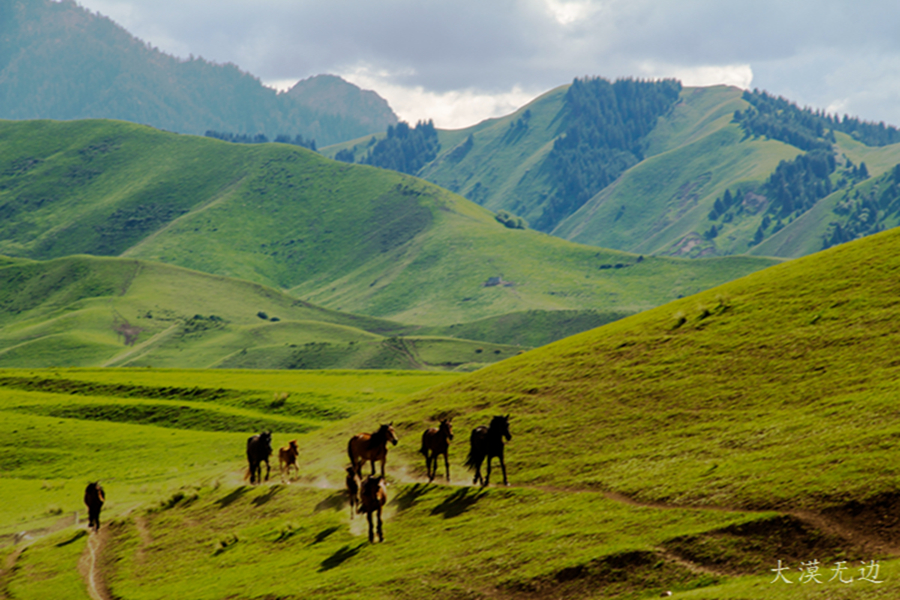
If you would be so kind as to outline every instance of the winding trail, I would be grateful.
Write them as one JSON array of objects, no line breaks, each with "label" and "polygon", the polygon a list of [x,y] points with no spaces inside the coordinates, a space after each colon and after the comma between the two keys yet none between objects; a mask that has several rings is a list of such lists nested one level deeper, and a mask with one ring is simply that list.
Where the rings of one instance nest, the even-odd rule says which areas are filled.
[{"label": "winding trail", "polygon": [[98,567],[98,559],[107,543],[109,538],[108,529],[102,528],[96,533],[89,532],[89,535],[85,550],[79,562],[79,570],[84,580],[89,596],[94,600],[113,600],[101,571]]}]

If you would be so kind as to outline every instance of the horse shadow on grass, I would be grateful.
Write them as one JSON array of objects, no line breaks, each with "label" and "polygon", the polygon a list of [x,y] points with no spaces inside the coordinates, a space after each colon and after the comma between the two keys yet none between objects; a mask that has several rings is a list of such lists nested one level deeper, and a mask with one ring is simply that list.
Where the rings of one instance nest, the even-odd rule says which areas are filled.
[{"label": "horse shadow on grass", "polygon": [[316,513],[329,509],[336,510],[342,510],[347,502],[347,496],[345,491],[341,490],[333,493],[321,501],[315,506],[314,511]]},{"label": "horse shadow on grass", "polygon": [[321,531],[315,536],[314,541],[309,545],[314,545],[320,543],[326,539],[341,528],[338,526],[332,526]]},{"label": "horse shadow on grass", "polygon": [[468,510],[478,502],[487,492],[481,489],[475,490],[467,487],[459,490],[451,494],[440,504],[430,511],[432,515],[442,515],[445,519],[459,516]]},{"label": "horse shadow on grass", "polygon": [[339,566],[351,558],[357,555],[366,544],[366,542],[362,542],[353,547],[347,545],[343,546],[332,555],[324,560],[320,565],[319,572],[324,572]]},{"label": "horse shadow on grass", "polygon": [[58,543],[54,546],[58,548],[63,547],[73,543],[83,537],[87,536],[87,530],[79,530],[69,539]]},{"label": "horse shadow on grass", "polygon": [[250,488],[247,486],[241,486],[220,499],[216,502],[220,508],[225,508],[238,500],[248,492]]},{"label": "horse shadow on grass", "polygon": [[416,503],[420,497],[424,496],[432,487],[428,484],[417,483],[406,489],[400,494],[391,500],[390,504],[396,505],[397,509],[401,511],[408,509]]},{"label": "horse shadow on grass", "polygon": [[267,503],[271,500],[280,492],[285,488],[279,485],[274,485],[268,489],[265,493],[253,499],[252,502],[255,506],[259,507]]}]

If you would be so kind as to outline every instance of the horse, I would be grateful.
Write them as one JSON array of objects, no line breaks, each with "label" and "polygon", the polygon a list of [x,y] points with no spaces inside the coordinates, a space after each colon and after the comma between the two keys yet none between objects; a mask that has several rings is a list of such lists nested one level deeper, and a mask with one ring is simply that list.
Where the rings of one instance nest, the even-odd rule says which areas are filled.
[{"label": "horse", "polygon": [[352,520],[355,512],[359,511],[359,480],[357,477],[356,472],[353,466],[348,466],[346,469],[347,474],[345,480],[345,486],[350,506],[350,514]]},{"label": "horse", "polygon": [[100,515],[101,509],[105,501],[105,495],[103,489],[98,482],[91,482],[86,488],[84,494],[84,502],[88,509],[89,521],[88,528],[93,529],[96,533],[100,529]]},{"label": "horse", "polygon": [[361,469],[366,460],[371,461],[372,475],[375,475],[375,461],[381,461],[381,476],[384,477],[387,451],[387,443],[391,442],[395,445],[399,442],[391,423],[381,425],[375,433],[358,433],[348,441],[348,454],[357,476],[361,478]]},{"label": "horse", "polygon": [[270,470],[269,458],[272,453],[271,440],[271,432],[265,431],[259,434],[251,436],[247,441],[247,455],[249,466],[249,476],[251,485],[252,484],[261,482],[261,463],[265,462],[267,470],[265,480],[268,481]]},{"label": "horse", "polygon": [[438,456],[442,454],[444,457],[447,481],[450,482],[450,476],[448,455],[449,443],[453,438],[451,419],[442,419],[438,428],[430,428],[426,429],[422,436],[422,446],[419,452],[425,456],[427,473],[430,483],[435,478],[438,466]]},{"label": "horse", "polygon": [[386,503],[387,498],[384,477],[371,475],[367,477],[362,486],[360,497],[360,512],[365,512],[367,516],[370,543],[374,543],[373,520],[372,514],[377,513],[377,530],[379,541],[384,542],[382,523],[382,508]]},{"label": "horse", "polygon": [[299,453],[297,441],[295,440],[291,440],[288,445],[279,449],[279,464],[282,480],[283,482],[286,476],[289,477],[292,468],[299,477],[299,468],[297,464],[297,458]]},{"label": "horse", "polygon": [[[504,438],[510,442],[509,421],[510,415],[493,417],[488,427],[482,426],[476,427],[472,432],[470,438],[470,450],[465,463],[466,467],[475,470],[475,476],[473,480],[473,485],[481,481],[483,487],[489,484],[491,460],[494,456],[499,458],[503,474],[504,485],[508,485],[504,456]],[[487,464],[486,475],[483,479],[480,472],[481,463],[487,456]]]}]

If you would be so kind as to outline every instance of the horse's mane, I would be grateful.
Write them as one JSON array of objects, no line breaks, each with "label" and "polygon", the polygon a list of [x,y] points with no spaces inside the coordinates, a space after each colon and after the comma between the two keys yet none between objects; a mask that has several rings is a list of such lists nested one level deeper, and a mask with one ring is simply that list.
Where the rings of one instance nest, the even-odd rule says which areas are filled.
[{"label": "horse's mane", "polygon": [[382,446],[387,446],[389,429],[390,425],[382,424],[377,431],[370,435],[368,442],[368,448],[370,449]]}]

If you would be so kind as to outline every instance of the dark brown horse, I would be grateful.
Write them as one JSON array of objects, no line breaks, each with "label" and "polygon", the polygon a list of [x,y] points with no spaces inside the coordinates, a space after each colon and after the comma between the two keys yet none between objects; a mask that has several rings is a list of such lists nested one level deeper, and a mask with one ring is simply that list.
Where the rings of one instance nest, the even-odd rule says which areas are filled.
[{"label": "dark brown horse", "polygon": [[449,444],[453,437],[451,419],[442,419],[438,428],[430,428],[425,431],[422,436],[422,446],[419,452],[424,455],[426,460],[426,470],[430,483],[435,478],[438,465],[438,456],[443,455],[445,463],[447,481],[450,481],[449,461],[448,456]]},{"label": "dark brown horse", "polygon": [[382,509],[385,504],[387,499],[385,482],[383,476],[376,476],[372,475],[367,477],[362,486],[360,497],[360,511],[366,513],[368,522],[369,539],[370,543],[374,543],[373,519],[373,513],[377,514],[377,530],[379,541],[384,542],[382,523]]},{"label": "dark brown horse", "polygon": [[265,431],[259,434],[251,436],[247,442],[247,457],[249,465],[249,472],[250,484],[261,483],[261,463],[265,461],[266,467],[266,473],[265,480],[268,480],[270,472],[269,458],[272,454],[271,439],[271,432]]},{"label": "dark brown horse", "polygon": [[[481,481],[483,487],[489,484],[491,460],[495,456],[499,458],[503,474],[504,485],[508,485],[504,456],[504,438],[508,441],[512,439],[509,430],[509,415],[493,417],[489,426],[479,426],[474,429],[470,437],[470,450],[465,464],[467,468],[475,470],[473,485]],[[487,458],[486,476],[482,478],[480,471],[481,464],[485,457]]]},{"label": "dark brown horse", "polygon": [[355,512],[359,511],[359,480],[353,466],[348,466],[346,469],[347,474],[345,480],[345,486],[350,506],[350,514],[352,520]]},{"label": "dark brown horse", "polygon": [[352,465],[357,475],[361,478],[361,469],[366,460],[371,461],[372,475],[375,475],[375,461],[381,461],[381,476],[384,477],[388,442],[392,442],[395,446],[398,442],[398,438],[391,424],[382,424],[375,433],[361,433],[354,436],[348,441],[348,454]]},{"label": "dark brown horse", "polygon": [[100,527],[100,515],[101,509],[105,501],[105,495],[103,489],[98,482],[91,482],[86,488],[84,494],[84,502],[88,510],[89,520],[88,527],[96,532]]}]

